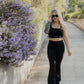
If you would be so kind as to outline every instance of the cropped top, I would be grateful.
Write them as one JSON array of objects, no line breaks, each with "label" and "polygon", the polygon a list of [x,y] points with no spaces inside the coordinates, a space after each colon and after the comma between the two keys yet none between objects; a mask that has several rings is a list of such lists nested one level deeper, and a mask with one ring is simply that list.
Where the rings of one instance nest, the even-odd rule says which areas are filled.
[{"label": "cropped top", "polygon": [[52,38],[56,38],[63,37],[63,29],[61,27],[58,29],[52,27],[50,23],[50,28],[49,32],[48,37]]}]

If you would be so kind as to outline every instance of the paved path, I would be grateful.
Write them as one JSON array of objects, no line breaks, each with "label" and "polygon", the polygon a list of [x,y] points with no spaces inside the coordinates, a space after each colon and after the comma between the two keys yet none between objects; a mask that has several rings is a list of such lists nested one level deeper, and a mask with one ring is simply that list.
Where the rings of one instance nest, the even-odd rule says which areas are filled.
[{"label": "paved path", "polygon": [[[65,49],[65,54],[63,60],[62,59],[61,69],[62,73],[61,71],[62,76],[61,80],[62,80],[60,84],[84,84],[84,31],[82,31],[72,24],[66,22],[68,35],[69,39],[69,42],[72,53],[72,56],[69,56],[68,57],[67,52]],[[44,42],[41,50],[34,64],[32,69],[31,70],[30,74],[25,82],[25,84],[47,84],[47,79],[49,68],[49,64],[47,56],[47,51],[48,37]]]}]

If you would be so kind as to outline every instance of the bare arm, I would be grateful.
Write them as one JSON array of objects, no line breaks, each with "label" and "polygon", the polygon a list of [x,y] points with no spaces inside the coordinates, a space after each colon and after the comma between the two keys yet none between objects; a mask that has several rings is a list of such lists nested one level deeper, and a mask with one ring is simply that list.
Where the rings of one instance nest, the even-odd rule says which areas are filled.
[{"label": "bare arm", "polygon": [[64,34],[63,38],[66,45],[67,51],[70,52],[69,43],[67,35],[67,29],[65,24],[63,30],[64,30],[63,33]]}]

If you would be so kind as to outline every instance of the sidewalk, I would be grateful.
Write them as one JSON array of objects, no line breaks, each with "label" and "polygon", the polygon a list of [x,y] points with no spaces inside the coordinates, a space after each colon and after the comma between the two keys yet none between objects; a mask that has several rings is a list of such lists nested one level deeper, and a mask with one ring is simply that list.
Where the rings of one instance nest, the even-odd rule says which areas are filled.
[{"label": "sidewalk", "polygon": [[[82,31],[74,26],[73,24],[69,23],[66,22],[68,35],[69,39],[70,48],[72,53],[72,56],[68,56],[67,53],[66,49],[65,48],[65,53],[64,57],[62,61],[61,68],[61,78],[62,76],[60,84],[84,84],[84,31]],[[32,69],[31,70],[30,74],[25,82],[25,84],[47,84],[47,79],[49,68],[49,64],[47,56],[47,51],[48,37],[44,42],[42,46],[41,50],[36,59]]]}]

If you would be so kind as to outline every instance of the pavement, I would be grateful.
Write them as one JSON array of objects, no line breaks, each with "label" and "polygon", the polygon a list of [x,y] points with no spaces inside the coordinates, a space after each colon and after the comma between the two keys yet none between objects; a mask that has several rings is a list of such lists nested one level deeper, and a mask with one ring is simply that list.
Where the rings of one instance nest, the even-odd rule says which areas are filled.
[{"label": "pavement", "polygon": [[[70,49],[72,53],[71,57],[70,55],[69,57],[66,49],[66,46],[65,48],[65,52],[64,57],[61,64],[61,80],[60,84],[84,84],[84,31],[81,30],[74,25],[70,23],[66,22],[65,23],[67,27],[67,32],[69,43]],[[49,69],[49,62],[47,56],[47,49],[48,41],[48,37],[46,37],[46,39],[44,41],[40,51],[37,57],[31,70],[29,75],[28,75],[27,79],[24,84],[47,84],[47,80]]]}]

